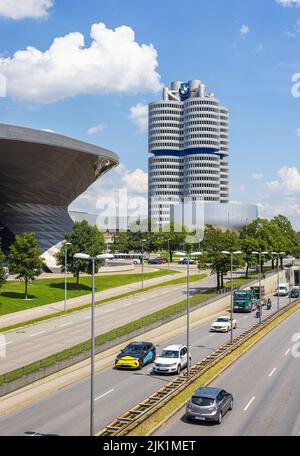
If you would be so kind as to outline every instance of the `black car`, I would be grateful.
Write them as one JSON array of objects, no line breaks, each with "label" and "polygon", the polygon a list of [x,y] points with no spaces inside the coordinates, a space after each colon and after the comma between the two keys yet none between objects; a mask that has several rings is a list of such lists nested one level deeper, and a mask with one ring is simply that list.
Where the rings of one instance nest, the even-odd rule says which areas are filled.
[{"label": "black car", "polygon": [[156,355],[156,348],[152,343],[148,342],[132,342],[118,354],[115,360],[115,366],[117,369],[122,368],[136,369],[140,369],[147,364],[154,362]]},{"label": "black car", "polygon": [[294,298],[299,298],[300,294],[300,290],[297,288],[295,288],[291,290],[290,293],[290,297],[296,299]]}]

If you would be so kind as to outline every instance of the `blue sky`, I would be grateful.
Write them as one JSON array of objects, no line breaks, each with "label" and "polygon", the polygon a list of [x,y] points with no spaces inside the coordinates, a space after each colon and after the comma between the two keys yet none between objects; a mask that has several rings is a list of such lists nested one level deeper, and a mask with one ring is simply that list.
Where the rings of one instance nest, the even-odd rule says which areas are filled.
[{"label": "blue sky", "polygon": [[[129,185],[133,203],[140,203],[145,196],[147,164],[147,139],[144,105],[161,97],[160,84],[169,85],[174,80],[202,79],[230,111],[231,173],[231,200],[259,203],[262,216],[269,217],[279,212],[291,217],[296,228],[300,229],[300,161],[299,157],[300,137],[300,99],[292,96],[292,75],[300,72],[300,0],[191,0],[185,4],[177,0],[143,2],[139,0],[27,0],[27,10],[20,11],[17,0],[0,0],[0,70],[7,78],[7,97],[0,99],[0,122],[47,129],[95,143],[112,150],[120,156],[122,167],[92,187],[73,207],[92,210],[96,200],[116,186]],[[111,47],[105,50],[105,63],[112,73],[105,75],[100,66],[87,72],[82,71],[83,54],[79,51],[73,55],[67,46],[61,64],[54,68],[61,56],[56,53],[44,58],[54,39],[76,32],[69,40],[79,42],[82,33],[87,49],[91,44],[91,25],[105,23],[102,45],[106,39],[115,47],[110,57]],[[135,34],[134,40],[124,47],[129,28],[115,36],[115,29],[122,26],[130,27]],[[36,51],[14,56],[17,51],[25,50],[28,46],[34,47]],[[127,73],[128,52],[131,56],[131,70]],[[140,109],[134,110],[130,119],[130,110],[140,103]],[[122,91],[118,90],[119,83],[124,85]],[[92,59],[90,52],[84,59]],[[33,81],[36,74],[41,76]]]}]

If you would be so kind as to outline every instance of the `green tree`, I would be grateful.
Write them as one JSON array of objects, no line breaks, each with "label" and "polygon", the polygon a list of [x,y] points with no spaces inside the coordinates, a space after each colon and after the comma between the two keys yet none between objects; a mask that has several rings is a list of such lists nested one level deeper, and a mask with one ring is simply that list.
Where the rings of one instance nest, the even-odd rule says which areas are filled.
[{"label": "green tree", "polygon": [[[72,231],[65,234],[65,241],[71,244],[67,249],[67,255],[68,271],[70,271],[76,279],[76,286],[79,287],[80,274],[83,273],[92,274],[92,267],[91,262],[83,260],[77,260],[73,258],[76,253],[84,253],[93,256],[101,254],[104,249],[104,234],[95,226],[90,226],[87,221],[85,221],[75,223]],[[65,248],[63,244],[56,257],[58,263],[61,267],[62,271],[64,271],[65,259]],[[96,271],[103,262],[98,260],[96,263]]]},{"label": "green tree", "polygon": [[9,250],[9,269],[17,273],[20,279],[24,280],[25,286],[24,295],[26,300],[28,298],[28,282],[34,279],[34,277],[40,275],[42,267],[44,266],[43,260],[41,258],[41,251],[38,245],[35,233],[25,233],[21,235],[17,235],[14,244],[12,244]]},{"label": "green tree", "polygon": [[160,244],[162,249],[168,251],[170,262],[173,262],[173,257],[175,252],[187,248],[185,247],[187,233],[185,228],[180,227],[173,222],[172,221],[169,225],[164,227],[164,231],[160,233]]},{"label": "green tree", "polygon": [[[217,289],[224,287],[224,277],[230,270],[231,263],[230,256],[222,254],[222,251],[235,251],[239,249],[240,246],[238,234],[230,230],[224,231],[211,225],[207,225],[205,229],[203,242],[201,243],[204,251],[199,260],[199,269],[210,268],[213,273],[216,273],[217,277]],[[241,260],[238,256],[234,256],[234,267],[240,266]]]}]

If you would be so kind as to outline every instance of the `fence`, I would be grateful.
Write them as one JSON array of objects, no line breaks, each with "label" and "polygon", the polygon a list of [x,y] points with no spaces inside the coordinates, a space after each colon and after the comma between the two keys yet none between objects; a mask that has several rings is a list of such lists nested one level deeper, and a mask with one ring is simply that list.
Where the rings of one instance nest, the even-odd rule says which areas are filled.
[{"label": "fence", "polygon": [[[34,362],[25,366],[7,373],[0,375],[0,397],[50,375],[60,371],[84,360],[88,359],[91,355],[91,339],[77,345],[45,358]],[[186,300],[178,303],[117,328],[96,337],[95,342],[95,353],[99,354],[130,339],[152,330],[180,317],[186,314]],[[216,291],[211,292],[211,298],[204,300],[205,294],[202,293],[192,296],[190,303],[191,311],[207,306],[211,303],[230,295],[230,289],[226,292],[218,295]],[[250,282],[243,284],[243,287],[249,286],[257,282],[257,277],[252,277]],[[270,272],[268,276],[275,274]]]}]

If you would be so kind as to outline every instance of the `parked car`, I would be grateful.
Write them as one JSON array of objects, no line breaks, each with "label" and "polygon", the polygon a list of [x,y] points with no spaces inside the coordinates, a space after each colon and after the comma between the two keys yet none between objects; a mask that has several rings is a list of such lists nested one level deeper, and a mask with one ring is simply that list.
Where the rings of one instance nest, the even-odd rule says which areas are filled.
[{"label": "parked car", "polygon": [[151,265],[156,265],[160,264],[158,259],[150,259],[149,261],[148,259],[148,264]]},{"label": "parked car", "polygon": [[122,368],[136,369],[140,369],[147,364],[151,363],[155,360],[156,356],[156,349],[154,345],[150,342],[132,342],[118,354],[115,360],[115,366],[117,369]]},{"label": "parked car", "polygon": [[189,264],[194,265],[195,263],[195,261],[191,259],[185,258],[183,258],[179,260],[178,264],[185,265],[189,263]]},{"label": "parked car", "polygon": [[294,299],[297,298],[299,298],[300,295],[300,291],[298,287],[296,288],[292,288],[292,290],[290,292],[290,297]]},{"label": "parked car", "polygon": [[[188,351],[186,345],[171,345],[164,349],[160,355],[156,358],[153,367],[153,372],[162,373],[176,373],[179,375],[182,369],[187,367],[187,363],[188,357],[187,353]],[[191,354],[190,356],[190,362],[191,360]]]},{"label": "parked car", "polygon": [[[218,317],[212,324],[211,327],[211,331],[214,332],[229,332],[231,329],[231,317],[229,316],[220,316],[222,317]],[[237,322],[235,318],[234,317],[232,321],[233,329],[236,329],[237,327]]]},{"label": "parked car", "polygon": [[223,417],[228,411],[233,409],[233,395],[222,389],[209,387],[202,387],[196,391],[192,397],[188,402],[186,408],[186,416],[187,420],[212,421],[221,424]]}]

